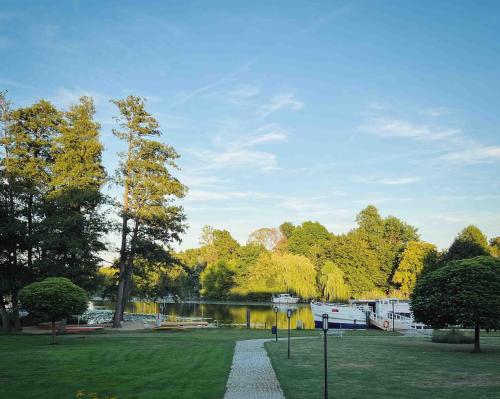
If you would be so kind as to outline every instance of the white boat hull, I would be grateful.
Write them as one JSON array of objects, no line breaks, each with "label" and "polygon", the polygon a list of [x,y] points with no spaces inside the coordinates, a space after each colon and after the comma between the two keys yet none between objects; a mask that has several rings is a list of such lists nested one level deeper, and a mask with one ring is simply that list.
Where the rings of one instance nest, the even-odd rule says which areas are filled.
[{"label": "white boat hull", "polygon": [[329,318],[328,319],[329,328],[334,329],[368,329],[367,317],[366,313],[362,310],[356,307],[342,304],[336,304],[317,302],[312,302],[311,306],[316,328],[322,328],[322,322],[323,314],[328,314]]},{"label": "white boat hull", "polygon": [[272,301],[273,303],[286,304],[295,304],[298,302],[299,298],[290,296],[291,297],[281,297],[277,296],[279,297],[272,297]]}]

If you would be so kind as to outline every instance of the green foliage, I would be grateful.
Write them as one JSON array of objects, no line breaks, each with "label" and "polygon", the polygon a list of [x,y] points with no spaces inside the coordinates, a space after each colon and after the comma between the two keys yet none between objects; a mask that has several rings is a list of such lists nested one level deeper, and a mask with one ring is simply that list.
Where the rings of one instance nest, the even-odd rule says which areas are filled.
[{"label": "green foliage", "polygon": [[424,242],[412,241],[407,246],[403,253],[397,269],[396,270],[391,281],[399,286],[399,290],[404,296],[408,296],[413,289],[417,279],[424,269],[432,269],[437,259],[437,250],[435,245]]},{"label": "green foliage", "polygon": [[119,266],[120,272],[115,315],[113,325],[118,328],[126,299],[129,294],[135,256],[141,253],[145,247],[158,246],[169,246],[174,241],[180,242],[180,234],[185,231],[185,217],[182,207],[174,204],[175,200],[184,197],[187,188],[170,172],[178,168],[175,162],[179,156],[174,148],[153,138],[161,135],[158,122],[145,108],[145,100],[135,96],[129,96],[125,99],[111,101],[117,106],[120,115],[117,119],[121,129],[113,129],[114,135],[126,143],[127,151],[121,155],[120,166],[117,171],[117,182],[123,186],[124,193],[121,208],[122,225]]},{"label": "green foliage", "polygon": [[283,236],[287,239],[289,239],[292,235],[296,228],[291,222],[284,222],[279,226],[279,230]]},{"label": "green foliage", "polygon": [[221,299],[227,297],[231,289],[234,285],[234,273],[224,260],[220,260],[214,264],[211,264],[202,272],[200,277],[202,286],[201,294],[207,297]]},{"label": "green foliage", "polygon": [[490,251],[491,255],[496,257],[500,257],[500,237],[495,237],[489,240],[491,241],[489,243],[490,247]]},{"label": "green foliage", "polygon": [[[464,327],[475,326],[479,334],[479,327],[486,328],[498,327],[500,310],[500,260],[487,256],[482,256],[468,259],[453,261],[445,266],[425,275],[418,279],[411,297],[411,308],[417,320],[436,327],[442,327],[458,325],[463,325]],[[479,339],[478,336],[476,350],[479,350]]]},{"label": "green foliage", "polygon": [[322,287],[323,295],[324,299],[328,301],[346,301],[350,298],[351,290],[345,280],[344,272],[331,261],[327,261],[323,266],[321,270],[320,283]]},{"label": "green foliage", "polygon": [[58,277],[48,278],[42,281],[33,283],[23,288],[20,292],[20,299],[22,307],[28,312],[38,316],[43,317],[50,321],[55,321],[75,315],[80,315],[86,310],[88,299],[86,291],[72,283],[69,279]]},{"label": "green foliage", "polygon": [[305,299],[316,297],[318,294],[316,283],[316,270],[313,264],[304,256],[290,254],[262,253],[254,264],[249,267],[247,277],[244,281],[234,292],[243,295],[256,295],[262,298],[267,298],[272,294],[287,292],[294,293]]},{"label": "green foliage", "polygon": [[442,264],[445,264],[451,261],[456,260],[472,258],[478,256],[489,255],[489,250],[486,236],[476,226],[470,225],[465,228],[459,233],[450,247],[444,255],[442,259]]},{"label": "green foliage", "polygon": [[325,249],[328,247],[328,243],[330,238],[330,234],[324,226],[317,222],[307,221],[296,227],[288,240],[288,250],[293,254],[306,256],[308,258],[318,267],[324,262]]},{"label": "green foliage", "polygon": [[432,336],[432,342],[440,343],[457,344],[470,344],[474,343],[474,335],[469,332],[462,331],[453,327],[452,329],[440,330],[434,330]]}]

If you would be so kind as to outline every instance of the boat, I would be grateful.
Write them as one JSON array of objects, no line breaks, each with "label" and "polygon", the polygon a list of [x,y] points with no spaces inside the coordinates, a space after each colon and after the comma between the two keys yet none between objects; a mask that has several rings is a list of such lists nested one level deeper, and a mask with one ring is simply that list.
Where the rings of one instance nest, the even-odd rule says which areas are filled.
[{"label": "boat", "polygon": [[409,301],[396,298],[379,298],[381,299],[363,300],[355,300],[351,301],[352,305],[368,309],[367,313],[369,313],[370,325],[385,330],[420,330],[429,329],[429,326],[415,321],[411,310]]},{"label": "boat", "polygon": [[323,314],[328,314],[328,326],[332,329],[367,329],[368,327],[367,314],[364,308],[347,304],[320,302],[312,301],[310,305],[313,315],[315,324],[315,328],[322,328],[323,321]]},{"label": "boat", "polygon": [[286,293],[287,294],[281,294],[272,297],[272,301],[273,303],[277,303],[294,304],[298,302],[299,298]]}]

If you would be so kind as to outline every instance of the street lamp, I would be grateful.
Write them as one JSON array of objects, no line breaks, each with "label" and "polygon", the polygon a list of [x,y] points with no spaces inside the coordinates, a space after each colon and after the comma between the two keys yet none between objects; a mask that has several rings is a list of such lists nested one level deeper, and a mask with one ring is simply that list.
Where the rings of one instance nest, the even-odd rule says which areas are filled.
[{"label": "street lamp", "polygon": [[292,310],[291,309],[287,309],[288,327],[288,359],[290,359],[290,323],[292,312]]},{"label": "street lamp", "polygon": [[392,331],[395,332],[395,301],[397,300],[393,299],[391,300],[392,304]]},{"label": "street lamp", "polygon": [[325,313],[325,314],[322,315],[322,325],[324,336],[324,399],[328,399],[328,390],[327,371],[328,367],[327,366],[327,334],[329,327],[329,315]]},{"label": "street lamp", "polygon": [[278,307],[276,306],[275,305],[274,309],[276,321],[275,328],[276,326],[276,343],[278,340]]}]

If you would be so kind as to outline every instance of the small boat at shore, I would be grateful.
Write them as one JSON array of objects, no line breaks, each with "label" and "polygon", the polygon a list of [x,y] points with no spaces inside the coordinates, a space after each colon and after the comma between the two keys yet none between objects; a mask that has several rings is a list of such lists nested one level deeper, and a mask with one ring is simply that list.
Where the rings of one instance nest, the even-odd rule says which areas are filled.
[{"label": "small boat at shore", "polygon": [[298,302],[299,298],[286,293],[287,294],[281,294],[272,297],[272,301],[273,303],[286,304],[294,304]]},{"label": "small boat at shore", "polygon": [[316,328],[322,328],[322,320],[323,314],[328,314],[329,318],[328,320],[329,328],[336,329],[367,329],[368,327],[367,314],[365,309],[355,306],[344,304],[320,302],[312,301],[310,305],[313,315]]}]

